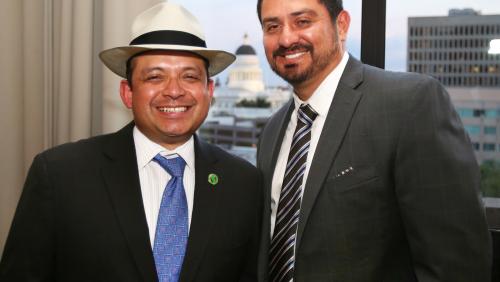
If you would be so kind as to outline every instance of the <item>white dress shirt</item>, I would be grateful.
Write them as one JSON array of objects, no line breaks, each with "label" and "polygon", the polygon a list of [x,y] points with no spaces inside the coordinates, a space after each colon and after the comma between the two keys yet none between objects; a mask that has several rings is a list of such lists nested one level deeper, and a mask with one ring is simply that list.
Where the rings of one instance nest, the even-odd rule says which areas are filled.
[{"label": "white dress shirt", "polygon": [[304,174],[302,187],[305,189],[306,182],[309,172],[310,167],[329,109],[342,74],[348,61],[349,55],[345,52],[339,64],[322,82],[307,101],[301,101],[295,93],[293,96],[295,108],[292,114],[283,139],[273,176],[271,196],[271,238],[274,231],[277,209],[287,161],[293,136],[297,122],[297,112],[300,105],[304,103],[309,104],[318,114],[312,125],[311,134],[311,140],[306,163],[306,168]]},{"label": "white dress shirt", "polygon": [[164,190],[171,176],[157,163],[152,159],[158,154],[165,156],[175,154],[179,155],[185,160],[186,164],[183,176],[183,182],[186,195],[188,210],[188,228],[190,227],[193,204],[195,184],[194,147],[194,139],[192,137],[185,143],[172,151],[168,150],[160,145],[155,143],[149,139],[136,127],[134,127],[133,134],[136,152],[141,190],[144,207],[149,231],[151,245],[154,246],[154,241],[159,210]]}]

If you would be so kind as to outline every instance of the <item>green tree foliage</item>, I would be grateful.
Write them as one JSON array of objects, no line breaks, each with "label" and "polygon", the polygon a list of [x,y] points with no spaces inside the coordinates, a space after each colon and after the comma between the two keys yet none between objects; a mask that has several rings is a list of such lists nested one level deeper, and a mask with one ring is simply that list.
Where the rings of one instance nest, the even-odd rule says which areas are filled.
[{"label": "green tree foliage", "polygon": [[236,104],[236,107],[244,107],[263,108],[268,108],[272,105],[264,98],[258,98],[255,100],[250,100],[244,99],[240,101]]},{"label": "green tree foliage", "polygon": [[500,163],[493,161],[486,161],[480,166],[481,176],[481,190],[484,197],[500,197]]}]

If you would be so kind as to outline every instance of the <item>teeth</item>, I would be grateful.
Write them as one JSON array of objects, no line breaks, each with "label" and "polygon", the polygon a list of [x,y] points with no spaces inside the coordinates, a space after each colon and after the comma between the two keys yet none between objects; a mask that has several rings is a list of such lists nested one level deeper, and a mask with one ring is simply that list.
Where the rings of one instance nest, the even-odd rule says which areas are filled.
[{"label": "teeth", "polygon": [[302,53],[297,53],[289,55],[284,56],[288,59],[294,59],[299,57],[303,55],[304,54],[306,53],[304,52],[300,52]]},{"label": "teeth", "polygon": [[187,109],[187,107],[159,107],[158,109],[162,112],[168,113],[172,113],[185,112]]}]

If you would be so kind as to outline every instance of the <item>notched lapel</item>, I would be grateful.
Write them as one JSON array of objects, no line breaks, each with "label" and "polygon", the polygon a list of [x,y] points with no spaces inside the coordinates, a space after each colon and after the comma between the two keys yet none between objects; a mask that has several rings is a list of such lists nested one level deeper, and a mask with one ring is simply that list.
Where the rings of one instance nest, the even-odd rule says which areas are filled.
[{"label": "notched lapel", "polygon": [[148,230],[140,187],[140,183],[137,168],[137,163],[132,133],[133,123],[126,127],[116,134],[115,138],[108,143],[104,153],[108,158],[109,162],[103,166],[102,175],[106,184],[107,190],[117,218],[136,264],[138,270],[142,275],[145,281],[157,281],[155,265],[150,243]]},{"label": "notched lapel", "polygon": [[[273,124],[269,124],[271,132],[276,132],[277,134],[270,135],[271,140],[260,143],[267,147],[260,149],[264,152],[263,163],[261,168],[266,174],[270,175],[271,181],[273,175],[277,160],[281,147],[282,141],[284,137],[291,115],[294,109],[294,104],[293,99],[289,99],[291,100],[279,111],[275,117],[275,120],[272,120]],[[270,187],[271,185],[270,181],[267,178],[266,186]],[[268,156],[272,156],[269,159]]]},{"label": "notched lapel", "polygon": [[210,184],[208,181],[209,174],[213,173],[220,176],[222,173],[218,171],[217,160],[209,145],[195,136],[195,188],[193,209],[187,248],[179,281],[193,281],[196,276],[197,270],[202,262],[214,225],[219,205],[220,194],[223,188],[223,179],[219,179],[219,183],[215,185]]},{"label": "notched lapel", "polygon": [[301,207],[301,212],[297,235],[297,246],[300,246],[301,239],[310,214],[316,199],[326,178],[331,166],[343,140],[356,109],[362,94],[362,93],[355,88],[362,82],[362,64],[357,60],[350,58],[343,75],[340,81],[326,119],[315,153],[309,172],[303,196]]},{"label": "notched lapel", "polygon": [[260,140],[259,146],[264,146],[259,149],[258,163],[259,169],[263,172],[264,196],[264,207],[261,234],[261,239],[259,255],[259,276],[267,275],[267,271],[268,259],[267,255],[270,242],[270,227],[271,205],[271,198],[272,180],[277,160],[281,147],[282,142],[292,113],[294,109],[293,99],[290,100],[269,122],[268,127],[270,132],[275,132],[278,134],[267,134],[271,140]]}]

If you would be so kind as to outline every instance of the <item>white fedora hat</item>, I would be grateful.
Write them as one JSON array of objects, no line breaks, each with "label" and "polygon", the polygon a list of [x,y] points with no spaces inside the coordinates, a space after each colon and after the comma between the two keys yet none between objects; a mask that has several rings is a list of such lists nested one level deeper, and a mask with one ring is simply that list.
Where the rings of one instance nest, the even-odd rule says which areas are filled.
[{"label": "white fedora hat", "polygon": [[112,71],[121,77],[126,78],[126,64],[129,59],[135,55],[150,50],[171,50],[186,51],[194,53],[206,59],[209,65],[208,70],[209,77],[215,75],[222,71],[232,63],[235,59],[234,55],[226,51],[209,49],[206,46],[203,30],[197,19],[188,11],[183,7],[173,3],[163,2],[148,9],[137,16],[134,21],[132,27],[132,31],[133,39],[128,46],[117,47],[102,51],[99,56],[103,63]]}]

